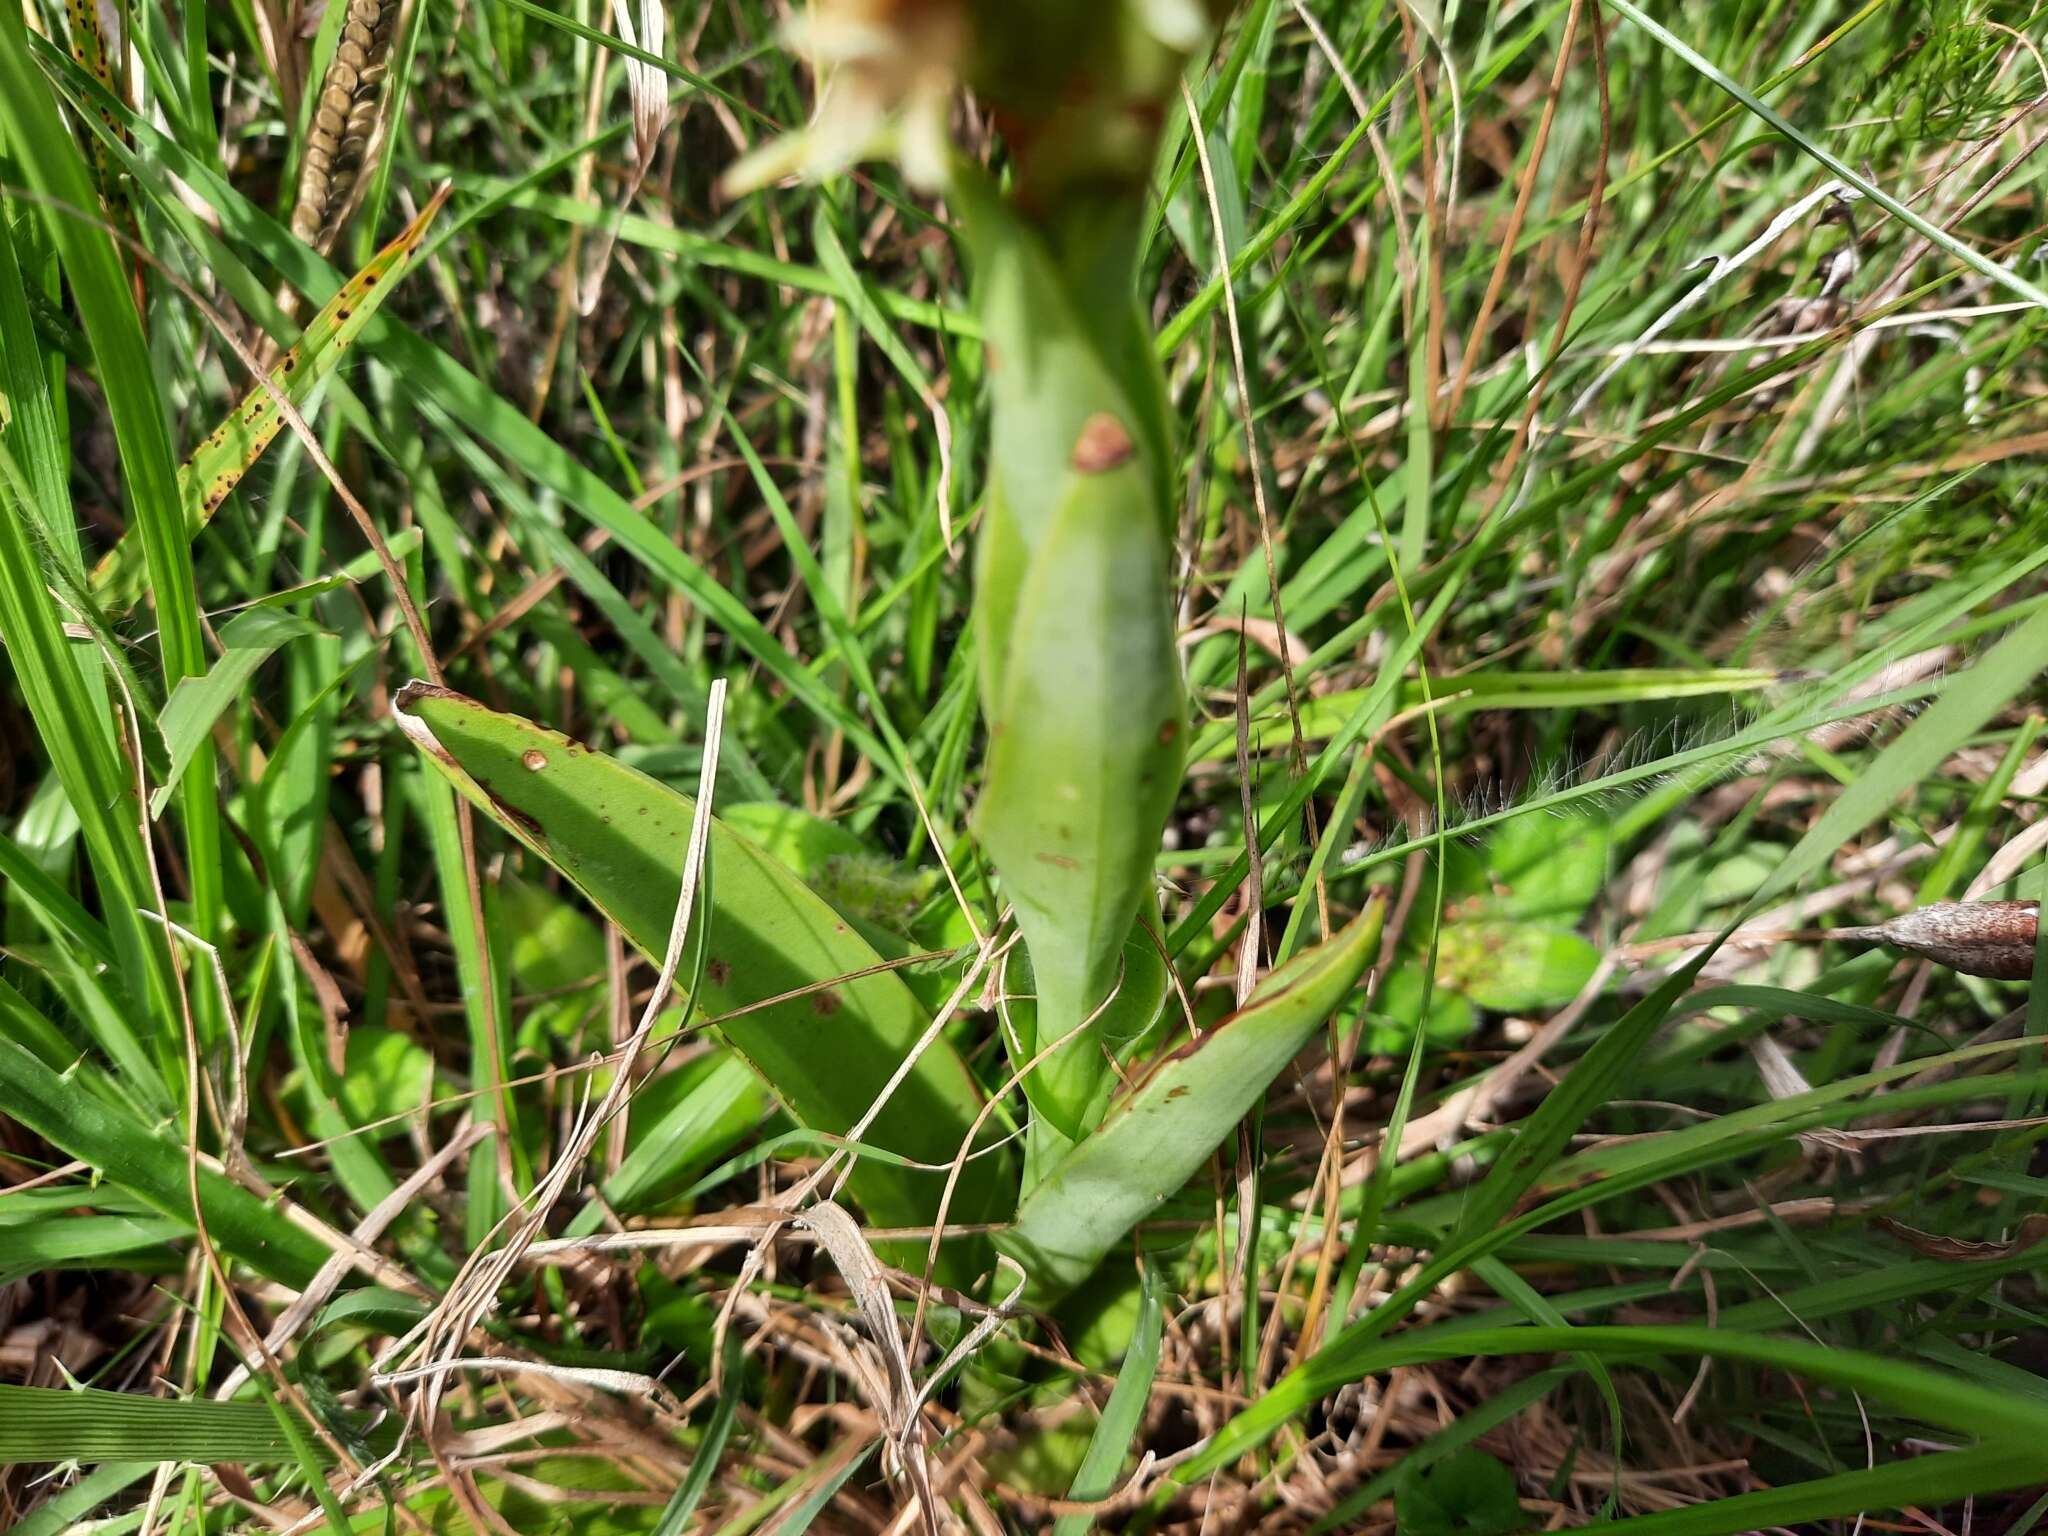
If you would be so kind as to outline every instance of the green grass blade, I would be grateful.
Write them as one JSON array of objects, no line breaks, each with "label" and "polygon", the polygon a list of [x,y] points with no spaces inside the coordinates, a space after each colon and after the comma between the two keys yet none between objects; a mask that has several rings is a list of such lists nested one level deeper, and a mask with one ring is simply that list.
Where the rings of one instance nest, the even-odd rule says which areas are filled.
[{"label": "green grass blade", "polygon": [[1829,807],[1759,889],[1747,910],[1756,911],[1816,872],[1850,838],[1884,814],[1890,805],[1930,774],[1953,751],[2048,667],[2048,607],[2024,620],[1965,671],[1947,680],[1935,702],[1900,734]]},{"label": "green grass blade", "polygon": [[2048,293],[1986,256],[1879,187],[1796,126],[1628,0],[1608,0],[1612,7],[1644,30],[1658,42],[1827,169],[1925,239],[2001,287],[2047,310]]},{"label": "green grass blade", "polygon": [[[166,685],[204,670],[204,650],[192,566],[184,534],[171,443],[147,344],[121,259],[107,234],[84,160],[62,122],[48,84],[31,61],[23,16],[11,9],[0,20],[0,129],[22,174],[44,200],[44,223],[59,255],[93,353],[121,465],[125,500],[130,519],[141,535],[159,626],[159,646]],[[216,929],[221,903],[219,825],[210,751],[203,750],[188,773],[184,812],[197,927],[204,937]]]},{"label": "green grass blade", "polygon": [[103,966],[112,967],[118,963],[115,948],[105,927],[28,855],[12,838],[0,835],[0,882],[4,882],[10,896],[19,896],[53,932],[60,931],[83,950],[85,955]]},{"label": "green grass blade", "polygon": [[710,1419],[698,1443],[689,1470],[658,1517],[651,1536],[681,1536],[704,1493],[708,1490],[733,1427],[744,1391],[746,1356],[737,1339],[729,1336],[724,1348],[723,1375]]},{"label": "green grass blade", "polygon": [[168,1006],[173,996],[167,949],[138,913],[151,899],[133,785],[124,768],[101,697],[90,688],[65,639],[64,619],[51,594],[47,549],[22,501],[26,493],[4,443],[0,443],[0,642],[6,646],[17,687],[52,768],[82,829],[131,1004]]},{"label": "green grass blade", "polygon": [[76,529],[69,518],[57,514],[69,506],[69,450],[58,424],[44,350],[36,334],[24,277],[15,249],[16,237],[0,218],[0,392],[4,392],[8,409],[0,415],[0,439],[19,466],[30,492],[26,505],[41,516],[44,534],[76,575],[81,569]]},{"label": "green grass blade", "polygon": [[844,1460],[844,1464],[830,1471],[777,1521],[767,1531],[767,1536],[803,1536],[845,1485],[871,1458],[881,1443],[878,1439]]},{"label": "green grass blade", "polygon": [[[1162,1284],[1149,1264],[1141,1269],[1139,1309],[1131,1340],[1110,1395],[1069,1489],[1068,1498],[1077,1502],[1108,1498],[1139,1434],[1159,1362],[1163,1333]],[[1084,1536],[1095,1527],[1093,1518],[1085,1514],[1062,1515],[1054,1526],[1052,1536]]]},{"label": "green grass blade", "polygon": [[1810,1528],[1807,1523],[1903,1508],[1937,1506],[1978,1495],[2038,1486],[2043,1475],[2040,1451],[2002,1445],[1938,1453],[1765,1490],[1720,1497],[1689,1507],[1577,1527],[1576,1531],[1611,1536],[1737,1536],[1753,1531]]},{"label": "green grass blade", "polygon": [[287,1463],[295,1459],[293,1443],[269,1406],[259,1403],[219,1402],[206,1399],[168,1400],[112,1391],[51,1389],[0,1385],[0,1463],[161,1461]]},{"label": "green grass blade", "polygon": [[[309,620],[275,608],[255,607],[231,620],[218,632],[224,654],[204,676],[183,678],[173,690],[157,721],[170,759],[169,781],[176,783],[223,713],[236,703],[264,662],[289,640],[320,632]],[[165,787],[152,796],[151,814],[160,815],[171,790]]]},{"label": "green grass blade", "polygon": [[71,1213],[61,1221],[31,1221],[0,1227],[0,1285],[48,1270],[113,1267],[125,1262],[133,1267],[136,1257],[190,1233],[190,1224],[165,1217],[144,1217]]},{"label": "green grass blade", "polygon": [[[98,1071],[84,1062],[61,1075],[11,1039],[0,1040],[0,1111],[60,1150],[100,1171],[107,1179],[166,1215],[189,1225],[193,1214],[184,1151],[178,1144],[117,1111],[107,1099],[84,1088],[77,1076]],[[266,1202],[208,1169],[200,1170],[200,1198],[214,1245],[227,1256],[294,1288],[305,1287],[330,1253],[325,1244],[286,1217],[279,1205]]]},{"label": "green grass blade", "polygon": [[114,1461],[105,1463],[47,1500],[26,1519],[12,1527],[11,1536],[58,1536],[85,1525],[94,1511],[155,1470],[156,1464],[148,1461]]},{"label": "green grass blade", "polygon": [[[1475,671],[1433,680],[1428,699],[1418,681],[1403,681],[1397,696],[1399,709],[1414,709],[1434,700],[1440,721],[1482,710],[1543,710],[1586,709],[1754,693],[1783,684],[1787,676],[1777,669],[1711,668],[1643,668],[1577,672]],[[1301,700],[1300,721],[1303,740],[1316,743],[1336,735],[1366,697],[1368,690],[1343,690]],[[1196,761],[1228,761],[1235,755],[1234,724],[1226,723],[1211,728],[1198,738],[1191,755]],[[1271,751],[1290,744],[1294,736],[1289,721],[1283,716],[1254,721],[1251,740],[1255,750]]]},{"label": "green grass blade", "polygon": [[[679,1183],[686,1173],[703,1169],[715,1157],[725,1152],[757,1122],[766,1107],[757,1081],[738,1058],[721,1052],[685,1096],[645,1132],[604,1185],[604,1204],[621,1213],[638,1214]],[[593,1224],[602,1214],[602,1207],[594,1203],[585,1209]]]}]

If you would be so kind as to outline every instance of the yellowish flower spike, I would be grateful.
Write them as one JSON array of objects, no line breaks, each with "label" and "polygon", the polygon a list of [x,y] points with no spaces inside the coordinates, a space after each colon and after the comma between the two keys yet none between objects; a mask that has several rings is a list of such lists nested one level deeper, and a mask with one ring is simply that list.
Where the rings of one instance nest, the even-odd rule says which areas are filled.
[{"label": "yellowish flower spike", "polygon": [[945,187],[951,151],[949,124],[953,99],[962,85],[972,89],[1002,130],[1018,170],[1020,195],[1026,205],[1057,197],[1062,184],[1143,178],[1162,112],[1186,59],[1226,7],[1215,0],[819,0],[795,13],[783,31],[791,48],[809,58],[821,84],[811,124],[745,155],[723,178],[728,194],[738,194],[793,176],[814,180],[830,177],[867,158],[894,158],[912,185],[928,193]]},{"label": "yellowish flower spike", "polygon": [[966,7],[958,0],[828,0],[795,16],[785,27],[785,41],[810,59],[821,83],[815,115],[807,128],[764,145],[739,161],[723,179],[728,194],[738,194],[793,176],[822,181],[864,159],[894,156],[912,185],[929,193],[943,186],[949,157],[948,119],[959,80],[968,30]]}]

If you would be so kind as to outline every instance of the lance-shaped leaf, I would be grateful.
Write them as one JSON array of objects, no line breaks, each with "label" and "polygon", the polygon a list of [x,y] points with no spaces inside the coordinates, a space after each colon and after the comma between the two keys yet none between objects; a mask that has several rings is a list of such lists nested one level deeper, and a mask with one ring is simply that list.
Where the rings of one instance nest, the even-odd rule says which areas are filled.
[{"label": "lance-shaped leaf", "polygon": [[[270,372],[270,382],[297,408],[303,408],[315,388],[330,375],[412,261],[428,229],[446,199],[448,188],[443,186],[412,221],[359,272],[347,281],[306,326],[299,339]],[[276,437],[284,418],[270,390],[258,384],[190,456],[178,473],[178,486],[190,536],[195,536]],[[109,614],[127,610],[140,595],[145,573],[141,547],[131,534],[110,549],[93,574],[94,593]]]},{"label": "lance-shaped leaf", "polygon": [[1177,791],[1183,745],[1182,694],[1167,592],[1166,543],[1145,511],[1142,470],[1128,462],[1077,477],[1065,507],[1032,557],[1011,618],[1002,693],[992,702],[986,781],[976,811],[976,830],[1001,874],[1030,951],[1037,992],[1037,1050],[1063,1035],[1073,1037],[1025,1080],[1033,1104],[1068,1137],[1079,1137],[1107,1064],[1091,1029],[1074,1031],[1115,987],[1124,942],[1150,885],[1159,836]]},{"label": "lance-shaped leaf", "polygon": [[1276,970],[1255,990],[1245,1008],[1161,1062],[1137,1088],[1113,1106],[1103,1124],[1071,1151],[1021,1205],[1015,1225],[998,1243],[1027,1268],[1034,1300],[1050,1305],[1080,1283],[1122,1237],[1184,1185],[1358,982],[1377,949],[1385,906],[1378,898],[1346,930]]},{"label": "lance-shaped leaf", "polygon": [[[862,1118],[927,1028],[928,1016],[894,972],[867,973],[882,960],[857,932],[774,858],[714,820],[709,860],[710,928],[692,933],[706,953],[696,1003],[799,1121],[825,1133],[844,1134]],[[649,776],[528,720],[497,712],[454,692],[415,683],[401,691],[394,704],[406,733],[463,794],[573,882],[645,955],[662,956],[679,892],[694,803]],[[982,1102],[979,1086],[956,1051],[941,1038],[924,1050],[866,1133],[867,1144],[939,1169],[928,1171],[863,1159],[852,1184],[871,1218],[883,1225],[916,1225],[934,1218],[947,1166],[967,1140]],[[1015,1183],[999,1152],[966,1163],[948,1220],[973,1222],[998,1218]]]},{"label": "lance-shaped leaf", "polygon": [[1121,949],[1149,889],[1160,832],[1175,795],[1182,760],[1184,703],[1176,651],[1169,567],[1171,514],[1161,387],[1131,296],[1129,228],[1081,213],[1060,226],[1064,241],[1056,254],[1041,231],[1004,206],[977,177],[963,175],[959,193],[976,259],[979,306],[991,350],[994,408],[990,499],[980,549],[976,607],[983,702],[990,733],[987,773],[974,824],[1017,911],[1036,979],[1035,1032],[1020,1031],[1012,1049],[1032,1058],[1052,1039],[1071,1038],[1024,1080],[1034,1108],[1070,1139],[1086,1133],[1108,1072],[1097,1030],[1078,1028],[1115,988]]}]

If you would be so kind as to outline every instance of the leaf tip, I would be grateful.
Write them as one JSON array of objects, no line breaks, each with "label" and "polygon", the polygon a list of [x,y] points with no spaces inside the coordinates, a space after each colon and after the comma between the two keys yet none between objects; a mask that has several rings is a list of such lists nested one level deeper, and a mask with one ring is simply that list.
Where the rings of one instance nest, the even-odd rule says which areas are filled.
[{"label": "leaf tip", "polygon": [[462,696],[445,687],[414,678],[405,683],[392,697],[393,717],[399,728],[416,747],[452,769],[457,767],[454,757],[440,742],[430,726],[416,711],[416,707],[422,700],[439,698],[458,699]]}]

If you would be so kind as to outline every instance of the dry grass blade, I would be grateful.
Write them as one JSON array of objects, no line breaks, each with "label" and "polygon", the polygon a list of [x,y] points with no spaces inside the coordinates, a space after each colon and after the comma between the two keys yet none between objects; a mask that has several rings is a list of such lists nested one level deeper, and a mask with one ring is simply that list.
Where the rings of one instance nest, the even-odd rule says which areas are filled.
[{"label": "dry grass blade", "polygon": [[[650,163],[669,113],[663,72],[644,60],[628,57],[625,64],[631,105],[635,146],[642,174]],[[667,10],[661,0],[612,0],[612,9],[621,36],[629,46],[658,56],[664,49]]]},{"label": "dry grass blade", "polygon": [[[591,257],[589,269],[580,284],[578,309],[585,318],[596,312],[620,224],[650,170],[663,128],[670,117],[664,73],[644,58],[628,55],[625,63],[636,155],[612,217],[602,232]],[[663,0],[612,0],[612,11],[622,42],[639,54],[661,55],[667,25]]]},{"label": "dry grass blade", "polygon": [[2023,980],[2033,976],[2040,904],[2018,900],[1949,902],[1922,907],[1874,926],[1828,931],[1823,936],[1840,942],[1886,944],[1967,974],[1994,979]]}]

